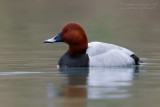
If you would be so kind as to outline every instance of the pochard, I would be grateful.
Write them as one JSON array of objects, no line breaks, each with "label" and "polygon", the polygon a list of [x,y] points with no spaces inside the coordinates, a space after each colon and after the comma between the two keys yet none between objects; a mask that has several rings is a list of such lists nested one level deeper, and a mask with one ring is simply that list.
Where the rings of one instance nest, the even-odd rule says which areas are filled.
[{"label": "pochard", "polygon": [[88,40],[85,32],[83,28],[77,23],[69,23],[65,25],[64,26],[61,32],[60,32],[55,36],[54,37],[47,40],[44,40],[44,43],[64,42],[69,45],[69,48],[67,52],[59,59],[58,66],[63,67],[82,67],[101,66],[107,66],[111,67],[115,66],[117,67],[126,66],[139,65],[139,57],[138,57],[131,51],[123,47],[112,44],[100,42],[92,42],[88,43]]}]

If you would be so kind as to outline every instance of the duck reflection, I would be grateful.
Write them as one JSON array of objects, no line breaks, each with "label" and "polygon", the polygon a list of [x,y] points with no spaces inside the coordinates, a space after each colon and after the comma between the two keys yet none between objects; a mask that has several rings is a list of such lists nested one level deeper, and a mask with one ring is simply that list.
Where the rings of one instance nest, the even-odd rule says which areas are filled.
[{"label": "duck reflection", "polygon": [[[134,74],[139,72],[139,67],[137,66],[133,66],[135,67],[101,67],[91,68],[90,71],[88,79],[88,86],[89,84],[88,91],[88,98],[93,99],[111,99],[124,98],[129,97],[132,95],[128,93],[127,87],[133,86],[132,85],[132,81],[130,81],[134,79]],[[123,88],[124,87],[126,88]]]},{"label": "duck reflection", "polygon": [[83,107],[87,106],[86,101],[86,99],[109,99],[126,98],[131,96],[131,95],[128,91],[127,87],[129,87],[133,85],[132,81],[134,78],[135,73],[138,73],[139,71],[139,67],[135,66],[136,67],[101,67],[81,68],[59,68],[60,74],[63,78],[63,83],[61,86],[61,97],[65,99],[64,104],[65,107],[72,107],[74,106],[79,107]]},{"label": "duck reflection", "polygon": [[88,68],[69,68],[65,69],[61,68],[60,70],[59,68],[60,73],[64,76],[67,76],[67,78],[62,86],[62,90],[61,94],[63,98],[65,98],[66,103],[65,101],[64,105],[65,103],[65,107],[85,107],[86,105],[85,101],[88,97],[88,92],[86,91],[88,91],[86,87],[87,85],[87,81],[89,70]]}]

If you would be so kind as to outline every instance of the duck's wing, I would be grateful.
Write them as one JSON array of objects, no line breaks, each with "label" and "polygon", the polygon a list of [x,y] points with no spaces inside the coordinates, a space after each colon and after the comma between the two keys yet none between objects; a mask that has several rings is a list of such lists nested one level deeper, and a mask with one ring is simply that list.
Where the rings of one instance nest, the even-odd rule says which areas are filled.
[{"label": "duck's wing", "polygon": [[103,54],[108,52],[112,50],[116,50],[115,49],[120,51],[124,53],[129,56],[130,56],[135,53],[133,53],[133,52],[127,49],[126,48],[111,44],[99,42],[92,42],[88,44],[87,54],[90,56],[94,56]]},{"label": "duck's wing", "polygon": [[131,55],[135,54],[131,51],[125,48],[115,45],[106,43],[98,42],[92,42],[90,43],[89,44],[89,48],[88,46],[87,53],[88,55],[90,60],[89,63],[90,66],[124,66],[133,65],[134,63],[134,61],[132,57],[131,59]]}]

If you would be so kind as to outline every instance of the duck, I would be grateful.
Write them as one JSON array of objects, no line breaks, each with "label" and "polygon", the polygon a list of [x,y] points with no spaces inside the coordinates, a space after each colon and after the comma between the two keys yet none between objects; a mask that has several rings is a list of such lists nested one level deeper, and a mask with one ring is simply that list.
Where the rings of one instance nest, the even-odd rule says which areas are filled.
[{"label": "duck", "polygon": [[57,35],[49,39],[43,41],[44,43],[48,43],[63,42],[67,43],[69,46],[68,50],[62,55],[58,62],[58,66],[61,67],[91,67],[100,66],[117,67],[130,66],[135,65],[139,65],[139,57],[135,55],[135,53],[126,48],[116,45],[108,43],[98,42],[96,41],[88,43],[88,40],[85,32],[82,26],[79,24],[75,22],[69,22],[71,23],[67,23]]}]

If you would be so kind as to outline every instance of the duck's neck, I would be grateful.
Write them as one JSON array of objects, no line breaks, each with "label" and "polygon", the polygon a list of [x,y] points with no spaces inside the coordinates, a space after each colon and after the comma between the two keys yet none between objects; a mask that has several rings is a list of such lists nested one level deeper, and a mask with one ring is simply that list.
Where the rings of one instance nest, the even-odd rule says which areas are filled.
[{"label": "duck's neck", "polygon": [[78,54],[82,53],[86,51],[88,47],[88,42],[87,44],[85,43],[86,44],[76,45],[69,45],[69,51],[74,54]]}]

